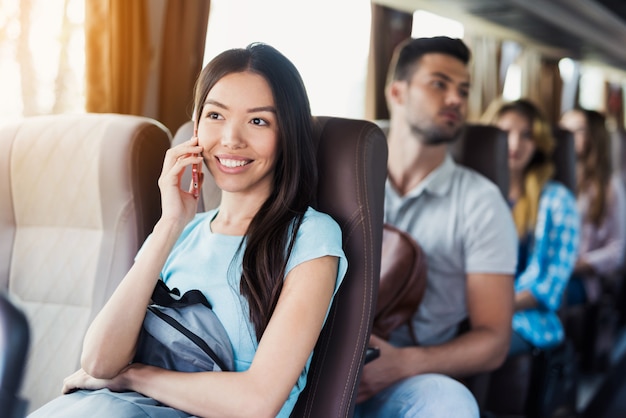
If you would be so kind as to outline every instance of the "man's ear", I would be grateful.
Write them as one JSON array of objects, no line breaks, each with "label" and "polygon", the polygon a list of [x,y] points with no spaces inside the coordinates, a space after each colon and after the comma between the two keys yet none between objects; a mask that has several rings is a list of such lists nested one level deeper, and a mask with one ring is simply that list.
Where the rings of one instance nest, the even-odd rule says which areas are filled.
[{"label": "man's ear", "polygon": [[386,100],[390,106],[397,104],[404,104],[404,96],[406,88],[406,82],[395,80],[394,79],[387,87],[385,91]]}]

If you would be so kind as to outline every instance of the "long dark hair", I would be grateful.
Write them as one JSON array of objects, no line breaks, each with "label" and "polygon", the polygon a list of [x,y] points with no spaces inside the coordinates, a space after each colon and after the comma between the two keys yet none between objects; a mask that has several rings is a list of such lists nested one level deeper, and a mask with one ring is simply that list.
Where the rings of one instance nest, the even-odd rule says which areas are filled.
[{"label": "long dark hair", "polygon": [[596,189],[591,196],[589,212],[585,217],[594,224],[599,227],[604,219],[606,212],[606,203],[612,169],[610,154],[610,135],[606,125],[605,117],[599,112],[592,110],[578,108],[574,110],[582,113],[586,120],[585,136],[586,136],[585,144],[582,154],[577,157],[581,168],[577,184],[577,193]]},{"label": "long dark hair", "polygon": [[196,83],[194,103],[195,120],[199,120],[205,100],[209,92],[220,79],[231,73],[250,72],[263,76],[272,91],[277,114],[279,145],[272,192],[252,220],[245,235],[246,245],[244,253],[240,292],[248,301],[250,318],[259,341],[275,308],[282,289],[286,266],[298,228],[308,207],[313,200],[317,181],[317,169],[312,131],[312,117],[306,89],[299,73],[293,64],[275,48],[263,43],[252,43],[245,48],[227,50],[216,57],[203,69]]}]

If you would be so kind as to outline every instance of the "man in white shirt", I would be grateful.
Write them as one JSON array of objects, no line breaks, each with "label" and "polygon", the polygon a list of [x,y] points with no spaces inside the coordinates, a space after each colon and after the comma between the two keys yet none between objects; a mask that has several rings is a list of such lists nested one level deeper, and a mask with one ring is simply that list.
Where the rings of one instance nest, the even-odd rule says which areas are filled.
[{"label": "man in white shirt", "polygon": [[[517,258],[517,239],[510,211],[498,188],[478,173],[455,164],[449,154],[447,146],[461,135],[465,124],[470,79],[468,65],[471,53],[461,40],[444,37],[411,39],[399,46],[391,68],[391,80],[386,91],[391,117],[388,137],[389,157],[385,204],[385,221],[409,232],[422,247],[427,257],[428,281],[426,292],[412,323],[419,345],[414,345],[407,326],[395,330],[388,342],[372,335],[371,344],[381,348],[381,357],[365,365],[355,417],[477,417],[479,413],[475,400],[467,388],[454,379],[492,370],[500,366],[506,357],[510,340],[513,305],[513,280]],[[459,324],[469,319],[469,331],[460,334]]]}]

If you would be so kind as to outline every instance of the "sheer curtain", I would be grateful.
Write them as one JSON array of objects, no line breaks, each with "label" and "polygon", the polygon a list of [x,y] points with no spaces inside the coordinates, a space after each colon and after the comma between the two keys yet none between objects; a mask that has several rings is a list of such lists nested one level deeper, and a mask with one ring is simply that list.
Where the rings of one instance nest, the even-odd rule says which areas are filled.
[{"label": "sheer curtain", "polygon": [[0,6],[0,124],[25,116],[74,112],[113,112],[148,116],[162,121],[172,132],[190,118],[193,86],[202,65],[210,0],[1,0]]},{"label": "sheer curtain", "polygon": [[518,58],[518,62],[521,69],[521,97],[528,99],[541,106],[542,102],[541,101],[542,96],[541,91],[541,83],[540,79],[541,73],[541,56],[539,52],[530,48],[524,48]]},{"label": "sheer curtain", "polygon": [[492,102],[501,96],[500,69],[499,61],[500,53],[500,43],[496,39],[477,35],[468,35],[466,40],[472,52],[472,59],[470,64],[471,80],[471,86],[468,102],[468,121],[475,122],[479,122],[481,117]]},{"label": "sheer curtain", "polygon": [[543,106],[543,111],[545,112],[545,116],[552,124],[557,125],[560,118],[562,105],[561,103],[563,91],[563,82],[560,73],[558,60],[550,59],[542,59],[539,75],[539,85],[540,95],[538,104]]},{"label": "sheer curtain", "polygon": [[0,5],[0,92],[0,123],[7,122],[25,116],[55,113],[80,112],[84,111],[84,63],[83,0],[1,0]]}]

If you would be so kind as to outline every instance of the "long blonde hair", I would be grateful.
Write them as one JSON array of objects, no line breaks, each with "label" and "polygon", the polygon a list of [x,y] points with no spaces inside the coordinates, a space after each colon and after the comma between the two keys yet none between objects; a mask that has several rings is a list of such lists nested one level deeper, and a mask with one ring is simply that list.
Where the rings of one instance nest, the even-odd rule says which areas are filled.
[{"label": "long blonde hair", "polygon": [[554,171],[554,165],[551,159],[555,144],[552,128],[540,111],[532,102],[526,99],[522,99],[507,103],[500,104],[493,117],[492,122],[499,120],[505,113],[514,112],[529,120],[531,127],[531,135],[536,148],[535,152],[527,166],[525,167],[522,194],[515,204],[512,211],[514,221],[517,229],[518,237],[523,238],[534,230],[537,219],[540,195],[545,184],[552,178]]}]

